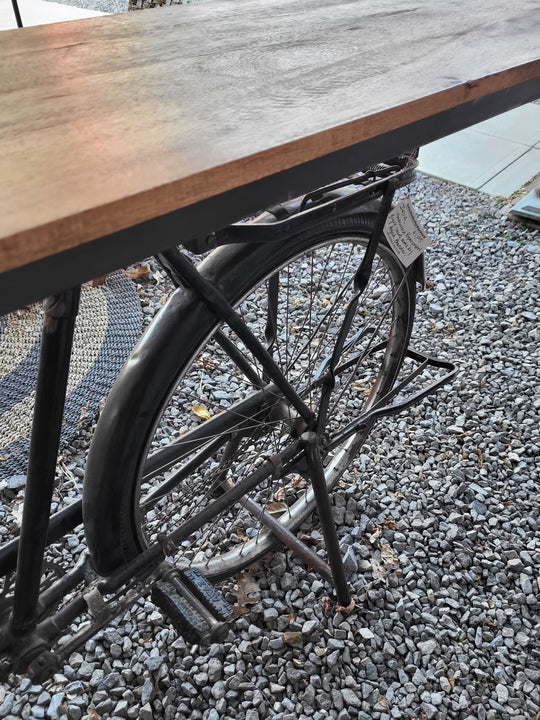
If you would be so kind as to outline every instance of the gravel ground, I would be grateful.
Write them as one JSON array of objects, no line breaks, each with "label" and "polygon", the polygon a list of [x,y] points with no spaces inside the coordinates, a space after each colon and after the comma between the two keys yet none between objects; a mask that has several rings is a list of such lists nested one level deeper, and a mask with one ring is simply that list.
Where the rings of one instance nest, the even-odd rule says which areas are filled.
[{"label": "gravel ground", "polygon": [[[421,176],[412,193],[417,211],[435,242],[427,252],[428,286],[420,295],[413,344],[458,362],[461,371],[453,383],[404,415],[382,421],[363,449],[347,482],[334,496],[334,511],[357,608],[349,617],[339,613],[325,615],[322,601],[329,588],[288,553],[275,553],[250,574],[256,601],[236,622],[226,643],[205,649],[187,646],[150,601],[140,601],[124,618],[92,639],[45,687],[17,678],[0,688],[0,718],[152,718],[318,720],[325,718],[389,720],[393,718],[472,720],[533,720],[540,712],[539,590],[540,575],[539,370],[538,363],[540,234],[499,218],[495,200],[470,190]],[[65,499],[79,492],[88,432],[84,431],[65,451],[60,472]],[[140,281],[148,321],[160,305],[163,288],[154,280]],[[82,550],[79,538],[71,536],[61,553],[72,558]],[[323,550],[320,535],[311,523],[304,528]]]},{"label": "gravel ground", "polygon": [[129,3],[129,0],[49,0],[53,2],[60,2],[60,4],[71,5],[76,7],[108,13],[118,13],[127,12]]}]

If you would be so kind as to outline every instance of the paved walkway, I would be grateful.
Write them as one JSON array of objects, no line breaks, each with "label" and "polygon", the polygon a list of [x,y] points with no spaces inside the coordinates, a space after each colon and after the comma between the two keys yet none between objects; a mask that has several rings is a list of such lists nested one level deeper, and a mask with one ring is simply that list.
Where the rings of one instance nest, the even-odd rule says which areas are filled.
[{"label": "paved walkway", "polygon": [[494,196],[509,197],[540,172],[540,104],[530,103],[476,125],[423,147],[420,152],[420,169],[425,173],[485,192]]},{"label": "paved walkway", "polygon": [[[95,16],[107,14],[102,12],[91,10],[44,0],[19,0],[19,8],[23,25],[27,26],[58,22]],[[17,27],[12,7],[11,0],[1,0],[0,5],[0,30],[15,28]]]},{"label": "paved walkway", "polygon": [[[509,197],[540,172],[540,104],[531,103],[425,146],[420,151],[420,170],[427,174],[480,190],[494,196]],[[24,25],[35,25],[106,14],[102,12],[44,0],[19,0],[20,11]],[[0,30],[16,27],[10,0],[3,0],[0,4]],[[90,0],[78,0],[81,5],[88,5]]]}]

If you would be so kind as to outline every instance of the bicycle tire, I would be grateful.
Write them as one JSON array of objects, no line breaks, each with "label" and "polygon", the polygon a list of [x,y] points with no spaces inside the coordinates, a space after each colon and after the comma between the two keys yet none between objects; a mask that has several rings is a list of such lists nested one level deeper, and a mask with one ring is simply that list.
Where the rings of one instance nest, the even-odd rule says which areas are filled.
[{"label": "bicycle tire", "polygon": [[[164,526],[159,518],[156,529],[149,530],[151,512],[145,517],[148,527],[144,529],[140,509],[141,477],[151,443],[162,442],[160,420],[174,392],[183,393],[183,386],[176,390],[179,378],[187,385],[190,381],[190,372],[200,375],[197,364],[208,350],[218,325],[211,311],[188,288],[177,291],[134,351],[114,386],[100,417],[88,458],[83,497],[83,514],[88,547],[98,572],[108,574],[135,557]],[[233,305],[253,306],[252,296],[268,279],[296,262],[311,262],[312,277],[315,253],[337,245],[357,254],[350,270],[356,269],[373,224],[373,215],[352,215],[335,219],[296,236],[267,244],[228,246],[213,252],[198,268],[205,278],[216,284]],[[391,388],[398,373],[408,344],[414,316],[415,284],[383,241],[375,257],[391,285],[389,340],[365,402],[359,399],[350,379],[346,391],[353,406],[362,401],[364,409],[378,401]],[[278,541],[265,530],[254,537],[243,536],[236,526],[238,535],[231,550],[205,552],[211,558],[201,562],[201,550],[195,553],[184,543],[184,557],[208,576],[218,578],[233,574],[267,552]],[[292,530],[315,508],[312,493],[305,489],[304,501],[287,498],[291,508],[280,521]],[[353,438],[340,462],[342,466],[332,467],[333,456],[327,459],[329,489],[335,485],[358,448],[354,444],[365,440]],[[334,257],[327,260],[316,286],[309,288],[309,304],[312,309],[315,290],[326,292],[326,282],[343,260]],[[263,429],[263,421],[244,444],[244,454],[262,452],[264,446],[256,434]],[[184,508],[188,498],[187,482],[176,490],[174,508]],[[251,319],[254,331],[261,337],[264,325],[260,318]],[[265,419],[268,434],[277,442],[275,427]],[[287,300],[283,307],[290,308],[289,288],[292,276],[287,276]],[[238,474],[243,456],[239,456],[233,471]],[[273,490],[265,489],[265,499],[271,498]],[[298,366],[304,373],[306,364],[304,358]],[[288,372],[294,377],[294,367],[291,363]],[[220,361],[208,355],[210,364]],[[279,417],[279,433],[285,420]],[[196,423],[200,421],[190,413],[189,418]],[[309,393],[316,392],[310,380]],[[290,332],[287,325],[287,353]],[[232,462],[226,473],[233,473]],[[282,488],[287,478],[280,477]]]}]

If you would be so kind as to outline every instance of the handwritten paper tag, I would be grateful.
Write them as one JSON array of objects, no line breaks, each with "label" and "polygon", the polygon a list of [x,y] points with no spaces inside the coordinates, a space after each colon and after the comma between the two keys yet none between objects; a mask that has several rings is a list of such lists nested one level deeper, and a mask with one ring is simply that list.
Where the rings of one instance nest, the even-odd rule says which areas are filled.
[{"label": "handwritten paper tag", "polygon": [[406,268],[430,245],[431,241],[419,221],[412,205],[410,198],[406,197],[400,200],[394,209],[389,213],[384,230],[388,242],[395,254]]}]

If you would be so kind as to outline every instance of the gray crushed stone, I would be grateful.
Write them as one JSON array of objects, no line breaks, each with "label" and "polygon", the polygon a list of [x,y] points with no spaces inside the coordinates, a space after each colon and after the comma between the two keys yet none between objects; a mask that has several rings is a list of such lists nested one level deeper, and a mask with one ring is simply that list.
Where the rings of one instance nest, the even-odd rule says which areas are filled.
[{"label": "gray crushed stone", "polygon": [[64,5],[70,5],[75,7],[107,13],[122,13],[128,11],[129,0],[47,0],[53,2],[58,2]]}]

